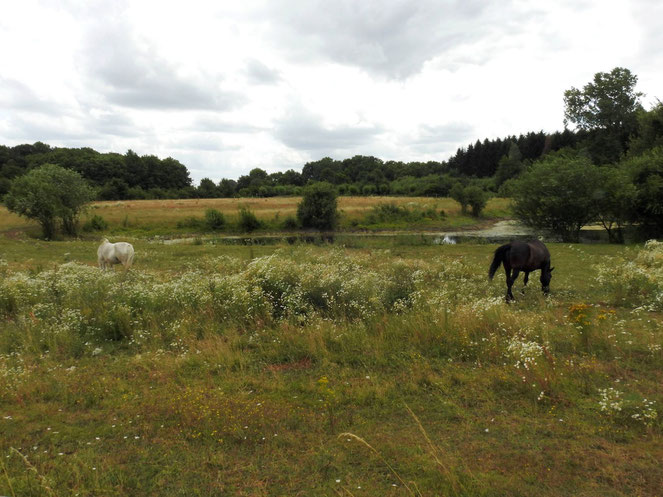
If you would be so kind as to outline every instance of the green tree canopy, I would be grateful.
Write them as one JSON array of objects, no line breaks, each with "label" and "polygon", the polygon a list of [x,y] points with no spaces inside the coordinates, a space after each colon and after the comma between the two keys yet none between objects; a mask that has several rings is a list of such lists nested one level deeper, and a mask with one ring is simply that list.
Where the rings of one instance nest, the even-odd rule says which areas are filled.
[{"label": "green tree canopy", "polygon": [[597,187],[600,183],[600,175],[598,167],[593,165],[589,159],[571,151],[565,151],[560,153],[551,154],[537,163],[517,181],[514,190],[514,213],[525,224],[532,227],[549,231],[559,236],[565,241],[578,241],[580,228],[597,218],[597,206],[595,200]]},{"label": "green tree canopy", "polygon": [[663,147],[657,147],[641,155],[625,160],[621,165],[629,172],[636,191],[632,216],[632,220],[640,225],[648,236],[661,236],[663,232]]},{"label": "green tree canopy", "polygon": [[84,206],[94,198],[94,192],[85,181],[77,172],[51,164],[45,164],[12,181],[9,193],[5,196],[4,201],[9,210],[23,216],[36,220],[41,225],[44,238],[52,239],[56,232],[58,221],[66,235],[76,235],[78,218]]},{"label": "green tree canopy", "polygon": [[600,72],[595,74],[593,81],[585,85],[582,90],[573,87],[564,92],[565,115],[564,124],[573,123],[578,129],[590,132],[589,148],[596,163],[614,162],[626,151],[629,139],[637,130],[637,116],[642,107],[638,100],[643,94],[634,90],[638,78],[625,68],[617,67],[608,73]]}]

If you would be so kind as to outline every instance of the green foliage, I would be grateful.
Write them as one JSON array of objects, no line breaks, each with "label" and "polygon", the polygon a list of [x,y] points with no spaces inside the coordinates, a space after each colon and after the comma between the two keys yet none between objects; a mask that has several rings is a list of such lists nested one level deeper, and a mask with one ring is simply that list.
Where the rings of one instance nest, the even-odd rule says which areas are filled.
[{"label": "green foliage", "polygon": [[104,231],[108,229],[109,225],[101,215],[95,214],[92,218],[88,219],[84,224],[82,228],[84,232],[99,231]]},{"label": "green foliage", "polygon": [[500,159],[495,175],[495,182],[498,188],[505,182],[509,180],[517,177],[525,171],[526,166],[522,159],[522,155],[518,147],[515,143],[512,143],[509,150],[509,153]]},{"label": "green foliage", "polygon": [[595,163],[615,162],[627,150],[629,137],[637,132],[637,114],[642,108],[638,100],[643,94],[634,90],[638,78],[627,69],[616,67],[609,73],[600,72],[595,74],[593,81],[584,86],[582,90],[573,87],[564,92],[565,114],[565,123],[574,123],[579,129],[590,132],[587,143]]},{"label": "green foliage", "polygon": [[525,224],[535,228],[547,230],[561,237],[562,241],[577,241],[582,227],[596,218],[597,212],[597,205],[595,201],[600,180],[599,170],[586,158],[570,152],[565,152],[548,155],[541,161],[534,164],[532,168],[517,181],[514,191],[514,214]]},{"label": "green foliage", "polygon": [[573,87],[564,92],[565,114],[565,123],[570,122],[585,130],[602,129],[622,129],[629,132],[635,129],[636,113],[641,107],[638,101],[643,94],[634,90],[637,80],[637,76],[633,75],[628,69],[616,67],[609,73],[600,72],[595,74],[593,81],[585,85],[582,90]]},{"label": "green foliage", "polygon": [[92,200],[94,193],[82,177],[76,172],[51,164],[46,164],[13,181],[9,194],[5,195],[4,202],[9,210],[18,214],[38,221],[42,228],[44,238],[51,239],[55,236],[58,221],[64,233],[72,236],[76,236],[78,218],[85,205]]},{"label": "green foliage", "polygon": [[297,218],[296,220],[295,216],[290,215],[286,217],[285,217],[282,223],[281,227],[285,230],[291,231],[297,229],[298,227]]},{"label": "green foliage", "polygon": [[632,215],[636,196],[636,189],[630,179],[628,171],[624,168],[605,166],[599,169],[599,184],[594,196],[596,205],[597,219],[607,231],[610,243],[624,243],[623,229]]},{"label": "green foliage", "polygon": [[238,221],[238,229],[242,232],[248,233],[256,230],[260,228],[262,224],[253,211],[252,211],[247,207],[240,207],[238,213],[239,216]]},{"label": "green foliage", "polygon": [[657,147],[639,156],[627,159],[620,165],[630,174],[635,190],[635,197],[632,215],[633,221],[640,223],[643,230],[651,236],[660,236],[663,232],[663,147]]},{"label": "green foliage", "polygon": [[226,221],[223,213],[216,209],[209,208],[205,212],[205,226],[210,230],[216,231],[221,230],[225,227]]},{"label": "green foliage", "polygon": [[470,206],[472,210],[472,215],[477,218],[486,205],[488,198],[486,192],[478,186],[472,185],[465,188],[463,194],[464,199]]},{"label": "green foliage", "polygon": [[659,101],[650,111],[641,110],[638,114],[638,134],[632,138],[629,147],[629,156],[636,156],[657,147],[663,147],[663,103]]},{"label": "green foliage", "polygon": [[465,194],[465,187],[460,182],[456,182],[451,188],[449,193],[450,197],[459,203],[461,207],[462,212],[465,213],[467,212],[468,201]]},{"label": "green foliage", "polygon": [[220,190],[214,183],[211,179],[207,178],[203,178],[200,183],[199,187],[197,189],[197,193],[199,197],[204,198],[215,198],[220,196]]},{"label": "green foliage", "polygon": [[334,186],[328,183],[321,182],[312,184],[305,189],[303,197],[297,208],[297,219],[303,228],[310,228],[320,230],[334,230],[338,223],[339,215],[337,209],[337,192]]}]

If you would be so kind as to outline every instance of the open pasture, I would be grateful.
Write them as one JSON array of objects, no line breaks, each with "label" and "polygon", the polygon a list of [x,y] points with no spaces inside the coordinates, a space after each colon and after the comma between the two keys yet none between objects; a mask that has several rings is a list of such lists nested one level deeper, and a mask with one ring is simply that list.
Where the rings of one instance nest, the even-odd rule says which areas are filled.
[{"label": "open pasture", "polygon": [[[248,208],[270,229],[280,229],[280,225],[287,216],[295,216],[300,197],[274,197],[270,198],[138,200],[93,202],[82,218],[83,223],[94,215],[101,216],[109,225],[109,234],[166,235],[191,231],[186,227],[177,226],[191,218],[202,219],[207,209],[216,209],[223,213],[230,225],[229,231],[237,220],[240,207]],[[445,217],[417,223],[416,227],[433,229],[469,227],[483,221],[461,214],[459,204],[450,198],[397,197],[377,197],[339,197],[338,206],[341,216],[341,225],[346,228],[355,228],[376,205],[388,203],[406,207],[410,210],[444,212]],[[17,233],[25,230],[34,235],[40,234],[37,223],[8,212],[4,206],[0,206],[0,233]],[[495,198],[489,201],[482,220],[508,217],[509,199]],[[380,229],[380,225],[371,227]],[[383,226],[388,229],[394,226]]]},{"label": "open pasture", "polygon": [[653,242],[644,247],[549,244],[555,270],[548,299],[541,294],[537,273],[533,273],[523,295],[521,278],[514,288],[516,303],[505,304],[503,271],[490,283],[486,276],[495,245],[410,246],[390,241],[344,246],[237,246],[190,243],[175,246],[135,238],[136,259],[132,270],[101,272],[96,267],[96,241],[46,242],[0,238],[0,495],[193,495],[490,496],[519,495],[656,496],[663,487],[663,427],[661,421],[663,370],[663,246]]}]

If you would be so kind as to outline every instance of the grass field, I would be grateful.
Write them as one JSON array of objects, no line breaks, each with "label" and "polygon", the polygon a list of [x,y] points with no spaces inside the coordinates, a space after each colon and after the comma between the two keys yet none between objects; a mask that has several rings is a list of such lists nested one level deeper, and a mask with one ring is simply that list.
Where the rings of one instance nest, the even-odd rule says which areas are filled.
[{"label": "grass field", "polygon": [[518,283],[515,304],[504,304],[504,273],[489,282],[486,275],[494,246],[479,244],[438,245],[402,243],[395,238],[359,240],[345,246],[272,245],[240,246],[195,242],[173,245],[136,237],[136,266],[129,272],[101,272],[95,267],[97,242],[81,240],[46,242],[11,234],[0,237],[0,496],[240,495],[420,496],[658,496],[663,485],[663,426],[660,415],[663,398],[663,245],[638,246],[549,244],[555,268],[550,298],[543,298],[535,273],[525,294]]},{"label": "grass field", "polygon": [[[296,215],[297,204],[301,201],[301,197],[274,197],[272,198],[149,200],[94,202],[82,217],[83,222],[95,215],[101,216],[109,225],[108,234],[120,234],[138,236],[182,234],[192,231],[185,221],[192,219],[202,219],[207,209],[216,209],[223,213],[228,222],[227,232],[237,231],[236,225],[239,207],[249,208],[264,224],[263,231],[279,230],[284,219]],[[442,229],[470,227],[494,219],[509,217],[509,199],[495,198],[490,200],[481,218],[477,219],[461,213],[459,203],[447,198],[395,197],[339,197],[339,207],[342,229]],[[420,211],[432,210],[438,213],[442,210],[446,216],[433,219],[422,216],[421,220],[366,225],[365,217],[375,206],[387,203],[406,207],[411,210]],[[4,207],[0,205],[0,233],[26,231],[35,237],[40,233],[36,223],[8,212]]]}]

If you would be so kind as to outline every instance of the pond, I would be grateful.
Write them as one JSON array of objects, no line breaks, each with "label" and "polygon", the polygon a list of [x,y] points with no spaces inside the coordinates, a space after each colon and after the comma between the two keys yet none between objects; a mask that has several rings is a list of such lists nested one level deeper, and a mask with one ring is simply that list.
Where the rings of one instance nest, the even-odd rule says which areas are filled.
[{"label": "pond", "polygon": [[[158,241],[167,244],[188,244],[193,243],[237,245],[258,245],[297,244],[335,244],[347,246],[358,246],[368,243],[395,245],[436,245],[466,243],[502,244],[517,239],[539,238],[540,234],[524,226],[513,220],[501,220],[489,227],[475,230],[437,232],[433,231],[377,232],[297,233],[253,235],[210,235],[172,239],[162,239]],[[580,241],[584,243],[606,242],[607,239],[603,230],[591,228],[581,230]],[[542,236],[543,241],[560,241],[553,237]]]}]

